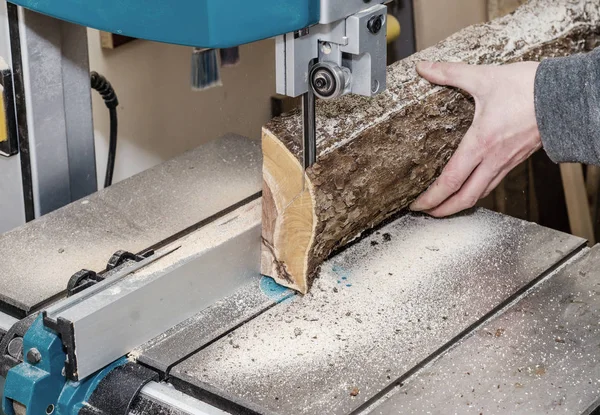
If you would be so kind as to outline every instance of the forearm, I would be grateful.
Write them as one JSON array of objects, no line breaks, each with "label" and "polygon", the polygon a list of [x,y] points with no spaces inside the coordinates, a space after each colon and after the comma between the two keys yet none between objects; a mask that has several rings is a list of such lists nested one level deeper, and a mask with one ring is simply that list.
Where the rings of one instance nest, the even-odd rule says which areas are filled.
[{"label": "forearm", "polygon": [[556,162],[576,162],[600,165],[600,47],[589,54],[565,58],[549,59],[542,62],[538,68],[535,83],[535,101],[536,117],[544,148],[551,159]]}]

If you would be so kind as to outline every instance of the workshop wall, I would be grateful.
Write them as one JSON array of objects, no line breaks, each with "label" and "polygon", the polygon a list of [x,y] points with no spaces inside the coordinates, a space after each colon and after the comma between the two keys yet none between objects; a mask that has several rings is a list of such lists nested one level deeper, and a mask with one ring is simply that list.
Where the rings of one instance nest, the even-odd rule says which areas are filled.
[{"label": "workshop wall", "polygon": [[488,0],[488,15],[490,19],[495,19],[495,18],[504,16],[509,13],[513,12],[518,7],[526,2],[528,0]]},{"label": "workshop wall", "polygon": [[[241,47],[241,62],[238,66],[222,69],[223,86],[198,93],[190,89],[190,68],[191,48],[138,40],[111,50],[101,48],[99,32],[89,29],[88,36],[90,60],[90,68],[104,75],[113,85],[119,100],[119,140],[114,179],[117,182],[198,146],[211,139],[232,131],[259,140],[261,127],[270,117],[270,98],[275,92],[274,68],[275,62],[273,40],[268,40]],[[108,112],[98,94],[93,93],[93,111],[96,139],[96,151],[99,187],[103,183],[107,160],[109,128]]]},{"label": "workshop wall", "polygon": [[433,45],[461,29],[472,24],[484,22],[487,20],[487,0],[414,0],[416,41],[417,45],[417,51]]}]

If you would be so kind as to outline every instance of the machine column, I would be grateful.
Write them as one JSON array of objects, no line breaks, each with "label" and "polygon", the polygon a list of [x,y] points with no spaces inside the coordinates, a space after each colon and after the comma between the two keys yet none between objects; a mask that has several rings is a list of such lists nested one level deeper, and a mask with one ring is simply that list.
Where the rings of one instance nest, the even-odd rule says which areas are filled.
[{"label": "machine column", "polygon": [[[22,169],[24,191],[33,201],[33,215],[37,217],[97,191],[88,53],[86,28],[36,13],[8,3],[8,12],[13,60],[21,161],[29,162],[29,168]],[[30,210],[27,219],[32,219]],[[17,91],[20,85],[23,91]]]}]

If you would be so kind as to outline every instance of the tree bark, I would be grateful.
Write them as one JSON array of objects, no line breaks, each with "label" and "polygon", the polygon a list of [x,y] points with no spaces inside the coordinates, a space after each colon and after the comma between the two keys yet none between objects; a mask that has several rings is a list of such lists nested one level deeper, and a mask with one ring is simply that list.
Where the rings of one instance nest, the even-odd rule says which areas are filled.
[{"label": "tree bark", "polygon": [[274,278],[282,284],[306,294],[322,262],[334,251],[406,207],[432,183],[453,153],[473,120],[474,102],[467,94],[455,89],[431,85],[416,74],[415,63],[419,61],[458,61],[474,64],[499,64],[567,55],[592,50],[600,41],[600,6],[597,0],[534,0],[519,8],[515,13],[489,23],[468,27],[436,45],[390,66],[387,73],[389,89],[375,98],[348,96],[331,102],[319,101],[317,107],[318,162],[303,174],[301,167],[302,122],[299,112],[275,119],[263,128],[263,146],[264,164],[262,273]]}]

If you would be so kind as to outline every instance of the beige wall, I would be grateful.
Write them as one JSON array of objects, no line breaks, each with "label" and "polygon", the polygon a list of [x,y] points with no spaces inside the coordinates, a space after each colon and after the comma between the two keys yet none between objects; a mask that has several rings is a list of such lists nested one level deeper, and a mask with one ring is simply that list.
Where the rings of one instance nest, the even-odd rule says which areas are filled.
[{"label": "beige wall", "polygon": [[417,45],[417,49],[420,50],[433,45],[460,29],[469,25],[486,21],[487,15],[487,4],[486,0],[414,0],[415,16],[415,26]]},{"label": "beige wall", "polygon": [[519,6],[528,0],[488,0],[488,11],[489,19],[494,19],[505,15],[512,12]]},{"label": "beige wall", "polygon": [[[98,31],[90,30],[88,36],[91,69],[105,75],[115,88],[119,99],[119,142],[114,181],[119,181],[228,132],[233,132],[259,139],[261,126],[270,118],[270,98],[275,89],[274,70],[274,42],[270,40],[241,47],[241,63],[235,67],[222,69],[223,87],[200,92],[191,91],[189,82],[191,48],[143,41],[135,41],[113,50],[101,49]],[[103,183],[107,153],[109,124],[107,110],[98,94],[94,92],[93,97],[96,148],[99,183]]]}]

